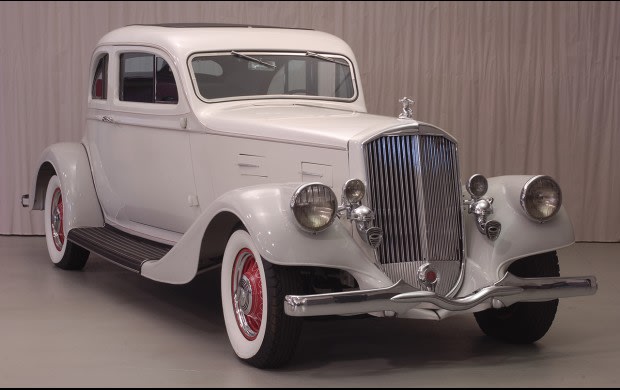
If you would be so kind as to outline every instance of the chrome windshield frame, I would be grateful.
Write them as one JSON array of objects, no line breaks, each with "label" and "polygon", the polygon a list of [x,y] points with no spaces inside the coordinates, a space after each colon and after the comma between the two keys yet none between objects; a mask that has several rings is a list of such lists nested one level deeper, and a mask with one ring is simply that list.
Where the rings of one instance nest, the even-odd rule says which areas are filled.
[{"label": "chrome windshield frame", "polygon": [[[322,52],[319,53],[311,52],[319,56],[307,56],[308,50],[292,51],[278,51],[268,50],[262,51],[253,49],[251,50],[242,50],[232,49],[230,50],[205,51],[191,53],[187,58],[187,66],[195,95],[202,101],[206,103],[211,103],[252,100],[288,99],[314,101],[323,101],[349,103],[357,101],[360,95],[357,80],[356,69],[352,61],[345,54]],[[235,56],[235,54],[240,57],[273,56],[296,56],[302,58],[315,58],[319,59],[328,58],[334,58],[335,60],[330,62],[337,64],[344,65],[337,60],[345,60],[349,67],[353,93],[351,98],[342,98],[323,96],[293,95],[288,94],[270,95],[259,95],[237,96],[221,98],[209,99],[205,97],[200,93],[192,62],[196,57],[221,56]]]}]

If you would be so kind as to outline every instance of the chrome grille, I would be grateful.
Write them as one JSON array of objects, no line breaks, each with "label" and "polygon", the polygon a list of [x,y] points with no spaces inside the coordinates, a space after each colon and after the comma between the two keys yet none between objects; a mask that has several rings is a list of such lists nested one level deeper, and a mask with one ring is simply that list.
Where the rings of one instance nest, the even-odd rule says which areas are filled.
[{"label": "chrome grille", "polygon": [[[368,200],[376,215],[376,225],[384,230],[384,242],[377,249],[377,256],[385,271],[393,280],[402,279],[415,286],[419,285],[416,275],[417,267],[427,262],[437,262],[434,267],[443,269],[437,292],[447,294],[458,281],[463,253],[461,211],[461,200],[456,145],[444,136],[408,134],[385,136],[367,143],[365,147],[369,191]],[[444,262],[456,262],[451,265]]]}]

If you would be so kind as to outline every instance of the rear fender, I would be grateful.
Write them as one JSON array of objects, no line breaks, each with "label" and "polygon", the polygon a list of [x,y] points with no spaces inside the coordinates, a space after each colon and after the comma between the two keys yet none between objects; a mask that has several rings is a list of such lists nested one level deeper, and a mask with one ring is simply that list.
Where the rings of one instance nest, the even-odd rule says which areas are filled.
[{"label": "rear fender", "polygon": [[64,224],[65,232],[68,233],[71,229],[79,227],[99,227],[104,226],[104,219],[95,189],[88,157],[84,146],[79,143],[58,143],[50,146],[43,151],[37,165],[37,172],[33,180],[30,193],[30,199],[32,199],[32,210],[44,210],[46,190],[49,180],[53,175],[57,175],[60,181],[63,195],[64,213]]}]

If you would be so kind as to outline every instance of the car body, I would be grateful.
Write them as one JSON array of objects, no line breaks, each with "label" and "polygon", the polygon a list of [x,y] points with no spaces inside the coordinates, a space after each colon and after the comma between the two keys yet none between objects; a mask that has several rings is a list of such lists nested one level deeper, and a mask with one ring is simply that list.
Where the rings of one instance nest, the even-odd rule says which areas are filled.
[{"label": "car body", "polygon": [[[555,250],[574,243],[572,225],[562,204],[560,187],[548,176],[503,176],[488,179],[476,174],[464,183],[460,178],[456,140],[441,128],[412,119],[410,99],[401,99],[402,112],[398,118],[367,114],[358,65],[350,47],[341,39],[320,31],[253,26],[205,25],[132,25],[107,33],[93,50],[85,130],[82,142],[53,144],[42,153],[30,194],[22,200],[34,209],[45,209],[46,238],[52,262],[64,269],[82,269],[90,251],[153,280],[175,284],[186,284],[202,271],[221,272],[223,309],[228,335],[238,357],[261,368],[283,365],[292,356],[303,316],[368,314],[378,316],[436,320],[473,311],[485,332],[511,341],[532,342],[543,336],[553,321],[557,298],[593,294],[597,287],[595,277],[561,278]],[[541,307],[544,314],[518,331],[511,325],[531,316],[532,307]],[[510,319],[501,323],[497,313]]]}]

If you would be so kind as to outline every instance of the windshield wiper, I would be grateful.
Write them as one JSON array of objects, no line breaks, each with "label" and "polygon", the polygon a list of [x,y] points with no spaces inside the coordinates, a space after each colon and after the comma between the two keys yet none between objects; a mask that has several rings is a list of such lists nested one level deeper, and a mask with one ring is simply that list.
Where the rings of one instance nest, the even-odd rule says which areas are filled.
[{"label": "windshield wiper", "polygon": [[276,65],[267,62],[257,58],[242,54],[235,51],[231,51],[230,54],[237,57],[243,58],[250,61],[266,66],[273,69],[276,69]]},{"label": "windshield wiper", "polygon": [[324,56],[314,52],[308,51],[304,54],[307,56],[316,58],[331,62],[348,67],[348,63],[342,62],[333,58]]}]

